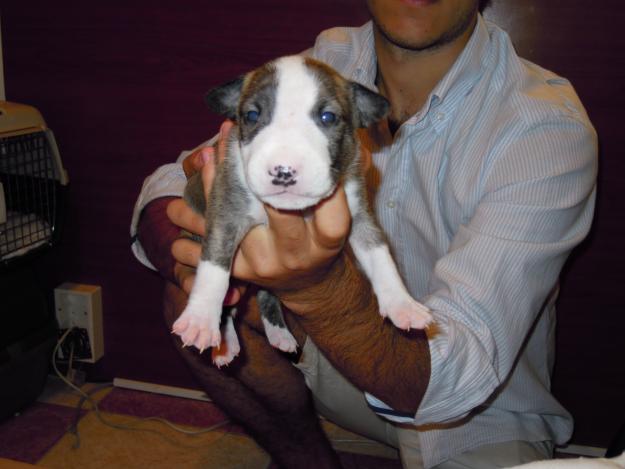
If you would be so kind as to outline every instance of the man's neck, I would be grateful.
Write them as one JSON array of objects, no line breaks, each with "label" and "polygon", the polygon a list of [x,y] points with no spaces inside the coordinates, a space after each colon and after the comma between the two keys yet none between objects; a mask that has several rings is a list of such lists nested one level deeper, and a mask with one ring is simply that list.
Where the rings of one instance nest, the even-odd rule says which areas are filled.
[{"label": "man's neck", "polygon": [[378,30],[374,28],[376,53],[378,66],[377,85],[381,94],[385,96],[391,103],[391,112],[389,116],[389,128],[395,129],[422,108],[431,92],[452,66],[465,47],[470,38],[475,26],[475,21],[471,27],[454,41],[431,50],[413,51],[403,49],[389,42]]}]

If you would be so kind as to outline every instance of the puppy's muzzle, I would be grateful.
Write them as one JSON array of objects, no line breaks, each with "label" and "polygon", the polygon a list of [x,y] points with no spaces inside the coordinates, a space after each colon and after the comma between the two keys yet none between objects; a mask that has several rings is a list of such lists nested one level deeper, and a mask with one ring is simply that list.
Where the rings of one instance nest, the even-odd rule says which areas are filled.
[{"label": "puppy's muzzle", "polygon": [[273,168],[273,171],[268,171],[268,174],[273,177],[272,182],[273,185],[288,187],[296,184],[297,180],[296,178],[297,172],[295,169],[290,166],[286,166],[278,165]]}]

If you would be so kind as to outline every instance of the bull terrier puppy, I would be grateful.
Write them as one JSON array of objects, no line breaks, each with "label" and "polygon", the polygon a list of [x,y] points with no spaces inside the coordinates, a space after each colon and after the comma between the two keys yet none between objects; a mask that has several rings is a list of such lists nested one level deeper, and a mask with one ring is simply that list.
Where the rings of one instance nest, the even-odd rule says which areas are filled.
[{"label": "bull terrier puppy", "polygon": [[[405,287],[392,258],[384,235],[369,209],[356,130],[365,128],[386,116],[390,105],[385,98],[354,82],[348,81],[324,63],[301,56],[290,56],[277,59],[233,81],[212,90],[206,96],[207,106],[237,123],[230,133],[224,161],[218,165],[209,198],[205,199],[200,175],[190,178],[185,193],[187,203],[206,218],[206,236],[202,239],[201,258],[188,304],[172,329],[186,345],[192,345],[201,351],[212,346],[214,362],[219,366],[227,364],[241,351],[230,313],[226,316],[223,326],[225,346],[220,348],[222,304],[228,288],[232,261],[239,243],[253,226],[268,222],[263,203],[280,210],[305,211],[332,195],[338,184],[343,184],[352,218],[349,242],[360,266],[370,281],[383,317],[388,317],[399,329],[424,328],[433,320],[429,309],[412,298]],[[267,291],[259,290],[258,300],[267,336],[272,345],[288,353],[296,350],[296,342],[286,327],[278,299]]]}]

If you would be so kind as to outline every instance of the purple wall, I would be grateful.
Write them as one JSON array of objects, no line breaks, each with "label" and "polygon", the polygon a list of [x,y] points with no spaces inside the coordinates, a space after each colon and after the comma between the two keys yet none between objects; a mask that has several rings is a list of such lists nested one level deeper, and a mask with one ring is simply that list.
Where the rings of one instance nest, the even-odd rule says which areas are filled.
[{"label": "purple wall", "polygon": [[[324,0],[313,2],[229,0],[212,9],[202,0],[186,0],[156,7],[150,2],[3,2],[2,23],[7,99],[37,106],[55,133],[71,182],[67,222],[62,243],[42,260],[43,277],[50,289],[66,280],[103,286],[106,349],[104,359],[91,371],[94,378],[122,377],[185,386],[194,385],[188,373],[173,351],[160,314],[161,280],[138,264],[130,254],[128,228],[132,206],[144,177],[158,165],[172,160],[180,151],[206,139],[216,131],[220,119],[206,111],[201,98],[207,89],[278,55],[297,52],[310,46],[319,30],[336,25],[359,25],[368,17],[361,0]],[[559,353],[554,385],[557,395],[577,418],[576,443],[604,445],[625,418],[625,349],[623,341],[625,299],[623,254],[625,199],[620,192],[625,183],[624,142],[621,113],[625,106],[625,42],[619,30],[625,22],[622,2],[604,0],[591,9],[582,0],[498,0],[487,14],[508,26],[522,55],[573,80],[601,137],[601,161],[598,215],[589,240],[576,252],[563,277],[558,341]]]}]

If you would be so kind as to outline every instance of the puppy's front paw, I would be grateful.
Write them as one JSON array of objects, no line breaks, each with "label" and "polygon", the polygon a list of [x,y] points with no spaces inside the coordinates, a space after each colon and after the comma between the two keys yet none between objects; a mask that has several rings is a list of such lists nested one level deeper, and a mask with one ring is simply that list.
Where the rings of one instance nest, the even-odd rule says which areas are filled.
[{"label": "puppy's front paw", "polygon": [[180,336],[184,346],[195,346],[201,353],[206,349],[210,347],[218,347],[221,342],[221,336],[219,328],[219,316],[215,317],[206,311],[199,308],[194,308],[188,305],[178,319],[174,322],[172,332]]},{"label": "puppy's front paw", "polygon": [[433,322],[433,318],[430,312],[429,308],[416,301],[409,296],[402,296],[388,302],[381,304],[380,314],[384,317],[388,317],[396,327],[403,330],[418,329],[424,329]]}]

